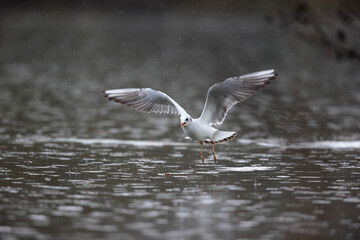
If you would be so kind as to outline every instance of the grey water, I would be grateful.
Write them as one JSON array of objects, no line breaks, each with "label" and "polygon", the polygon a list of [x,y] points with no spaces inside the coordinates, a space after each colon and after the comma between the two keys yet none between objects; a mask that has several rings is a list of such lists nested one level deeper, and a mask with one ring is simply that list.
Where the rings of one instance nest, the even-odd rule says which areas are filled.
[{"label": "grey water", "polygon": [[[347,60],[339,61],[329,56],[321,47],[307,43],[291,32],[282,29],[279,25],[267,23],[261,15],[247,13],[227,15],[214,12],[170,11],[152,14],[96,11],[54,10],[29,11],[12,10],[1,12],[0,28],[0,239],[309,239],[360,239],[360,69],[356,61]],[[250,99],[234,107],[220,129],[237,131],[238,137],[229,143],[216,145],[217,163],[212,161],[211,146],[204,146],[205,164],[200,161],[200,144],[186,141],[180,129],[178,116],[139,113],[104,99],[100,90],[129,87],[150,87],[165,92],[172,97],[194,117],[200,116],[208,87],[225,78],[275,67],[279,74],[277,79]]]}]

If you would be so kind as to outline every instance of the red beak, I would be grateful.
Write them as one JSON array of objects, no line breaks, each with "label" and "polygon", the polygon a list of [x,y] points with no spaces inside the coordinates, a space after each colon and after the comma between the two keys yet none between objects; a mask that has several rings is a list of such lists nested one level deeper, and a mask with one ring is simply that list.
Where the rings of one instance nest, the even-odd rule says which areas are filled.
[{"label": "red beak", "polygon": [[185,125],[185,123],[182,123],[180,125],[182,129]]}]

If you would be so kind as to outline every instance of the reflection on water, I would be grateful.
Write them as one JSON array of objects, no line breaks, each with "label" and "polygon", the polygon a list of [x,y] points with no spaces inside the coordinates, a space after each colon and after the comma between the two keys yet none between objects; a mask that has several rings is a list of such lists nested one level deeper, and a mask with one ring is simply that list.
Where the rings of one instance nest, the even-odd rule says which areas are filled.
[{"label": "reflection on water", "polygon": [[339,148],[318,148],[308,148],[309,143],[300,144],[298,148],[294,146],[279,148],[250,145],[236,143],[218,146],[219,161],[214,165],[210,154],[204,165],[198,157],[199,144],[182,143],[65,138],[54,139],[38,136],[17,139],[2,148],[1,189],[2,224],[0,231],[2,237],[49,239],[81,239],[86,237],[106,239],[165,239],[169,238],[182,239],[263,239],[308,238],[324,239],[329,238],[339,239],[346,235],[349,240],[359,238],[360,221],[358,213],[360,206],[360,166],[357,148],[350,147],[344,152]]},{"label": "reflection on water", "polygon": [[[262,16],[245,13],[226,16],[212,12],[197,14],[185,11],[134,15],[114,12],[80,11],[2,12],[0,28],[0,239],[263,239],[360,239],[360,212],[359,115],[360,91],[358,82],[359,68],[354,62],[338,62],[329,58],[320,50],[308,45],[275,25],[265,24]],[[253,98],[231,110],[221,129],[238,131],[238,137],[230,143],[216,146],[218,162],[214,165],[210,146],[204,147],[205,164],[201,163],[198,143],[186,142],[179,128],[178,117],[147,115],[134,112],[104,100],[100,90],[121,87],[151,87],[168,93],[195,117],[200,114],[208,87],[227,77],[274,67],[281,73],[276,81]]]}]

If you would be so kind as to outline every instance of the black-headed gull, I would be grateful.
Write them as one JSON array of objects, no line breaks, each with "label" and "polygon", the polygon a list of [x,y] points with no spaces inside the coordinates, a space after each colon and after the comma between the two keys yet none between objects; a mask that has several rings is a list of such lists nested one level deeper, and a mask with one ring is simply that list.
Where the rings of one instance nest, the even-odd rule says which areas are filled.
[{"label": "black-headed gull", "polygon": [[216,143],[220,143],[227,142],[235,138],[237,132],[227,131],[221,131],[211,126],[222,124],[228,112],[234,105],[247,99],[253,95],[276,77],[276,73],[274,69],[256,72],[236,77],[229,78],[221,82],[216,84],[209,88],[204,108],[200,117],[195,120],[175,101],[166,94],[162,92],[154,90],[150,88],[128,88],[102,91],[109,100],[113,100],[122,104],[144,112],[180,114],[180,125],[187,138],[201,143],[200,155],[201,159],[204,164],[204,157],[202,153],[202,148],[204,142],[212,145],[214,161],[216,162],[214,147]]}]

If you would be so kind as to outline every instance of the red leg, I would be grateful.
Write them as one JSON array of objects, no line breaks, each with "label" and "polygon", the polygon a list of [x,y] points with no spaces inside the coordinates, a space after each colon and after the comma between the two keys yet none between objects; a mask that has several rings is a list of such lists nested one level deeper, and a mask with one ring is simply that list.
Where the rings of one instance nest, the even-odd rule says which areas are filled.
[{"label": "red leg", "polygon": [[204,163],[204,159],[205,161],[202,151],[203,143],[204,142],[200,141],[201,147],[200,151],[200,155],[203,165]]},{"label": "red leg", "polygon": [[213,142],[212,141],[213,148],[213,152],[214,162],[216,163],[217,160],[216,159],[214,148],[215,147],[215,143]]}]

